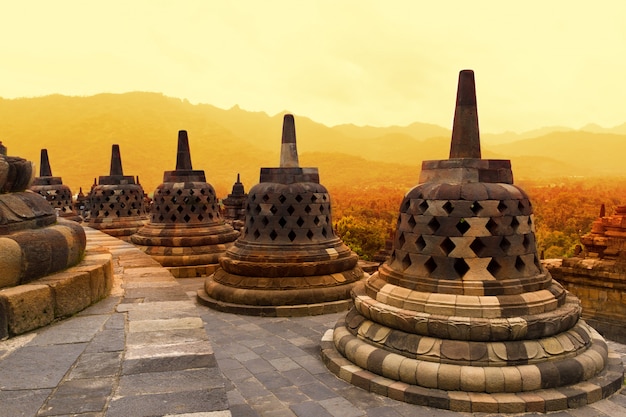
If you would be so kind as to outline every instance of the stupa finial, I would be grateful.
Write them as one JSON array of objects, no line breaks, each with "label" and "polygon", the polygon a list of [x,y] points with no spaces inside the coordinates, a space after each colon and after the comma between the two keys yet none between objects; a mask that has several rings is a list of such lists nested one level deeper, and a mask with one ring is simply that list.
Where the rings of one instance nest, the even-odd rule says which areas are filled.
[{"label": "stupa finial", "polygon": [[185,130],[180,130],[178,133],[178,144],[177,153],[176,170],[192,170],[192,166],[187,131]]},{"label": "stupa finial", "polygon": [[283,125],[282,140],[280,162],[280,168],[293,167],[299,167],[298,155],[297,150],[296,142],[295,123],[293,115],[287,113],[284,117]]},{"label": "stupa finial", "polygon": [[47,149],[41,149],[40,158],[40,177],[52,177],[52,173],[49,161]]},{"label": "stupa finial", "polygon": [[450,158],[481,158],[480,142],[474,74],[473,70],[462,70],[459,75],[457,95],[452,134],[450,153]]},{"label": "stupa finial", "polygon": [[121,158],[120,150],[118,144],[114,144],[112,147],[112,153],[110,169],[110,176],[123,176],[123,172]]}]

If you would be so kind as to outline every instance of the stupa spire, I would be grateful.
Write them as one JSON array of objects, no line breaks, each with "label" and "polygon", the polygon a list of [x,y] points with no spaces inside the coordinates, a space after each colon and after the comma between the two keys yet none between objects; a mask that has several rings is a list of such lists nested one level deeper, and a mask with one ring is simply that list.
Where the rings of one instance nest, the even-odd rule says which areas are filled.
[{"label": "stupa spire", "polygon": [[481,158],[480,140],[477,109],[474,73],[472,70],[462,70],[459,74],[456,104],[453,125],[450,153],[450,158]]},{"label": "stupa spire", "polygon": [[178,133],[178,144],[177,153],[176,170],[192,170],[192,166],[187,131],[185,130],[180,130]]},{"label": "stupa spire", "polygon": [[41,149],[40,156],[40,177],[52,177],[52,173],[49,161],[47,149]]},{"label": "stupa spire", "polygon": [[284,115],[281,150],[280,164],[280,168],[299,167],[297,148],[296,142],[295,123],[293,115],[289,114]]},{"label": "stupa spire", "polygon": [[112,153],[110,169],[110,176],[123,176],[123,172],[121,158],[120,150],[118,144],[114,144],[112,147]]}]

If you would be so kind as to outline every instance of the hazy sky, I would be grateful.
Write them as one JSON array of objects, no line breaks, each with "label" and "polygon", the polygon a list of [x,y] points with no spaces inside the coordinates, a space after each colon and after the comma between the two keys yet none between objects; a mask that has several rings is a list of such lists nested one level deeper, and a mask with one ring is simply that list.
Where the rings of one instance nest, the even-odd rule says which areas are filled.
[{"label": "hazy sky", "polygon": [[48,1],[6,1],[0,8],[0,97],[11,98],[51,94],[90,95],[105,92],[151,91],[226,108],[237,104],[245,110],[265,111],[271,115],[286,110],[329,125],[348,123],[384,126],[419,121],[451,127],[458,70],[469,68],[476,72],[480,126],[482,132],[522,131],[553,124],[578,128],[590,122],[609,128],[626,122],[626,2],[622,0],[598,1],[563,0],[511,2],[507,1],[330,0],[252,1],[200,0]]}]

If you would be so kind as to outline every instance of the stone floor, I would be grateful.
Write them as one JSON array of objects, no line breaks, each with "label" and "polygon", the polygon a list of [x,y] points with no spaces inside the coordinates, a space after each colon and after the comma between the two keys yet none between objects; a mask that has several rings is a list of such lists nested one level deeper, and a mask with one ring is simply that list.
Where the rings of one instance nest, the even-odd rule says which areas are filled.
[{"label": "stone floor", "polygon": [[[484,416],[495,416],[498,414],[478,414],[458,413],[403,403],[356,388],[331,374],[321,362],[319,343],[324,332],[335,325],[337,319],[346,313],[339,313],[320,316],[285,318],[267,318],[221,313],[198,306],[218,362],[218,366],[228,381],[226,388],[232,416],[243,416],[355,417],[359,416],[380,417],[410,417],[421,416],[442,417],[479,415]],[[577,409],[547,414],[553,417],[589,417],[626,416],[626,392],[623,390],[609,399]],[[202,284],[202,279],[178,280],[191,297],[197,287]],[[611,348],[626,358],[626,346],[610,342]],[[536,414],[516,414],[530,416]]]},{"label": "stone floor", "polygon": [[[114,255],[116,284],[113,293],[108,298],[72,317],[36,331],[0,342],[0,417],[35,416],[131,417],[152,416],[215,417],[278,416],[324,417],[381,416],[389,417],[412,416],[446,417],[471,415],[407,404],[361,390],[337,378],[326,369],[320,358],[320,341],[325,331],[333,326],[343,312],[321,316],[289,318],[269,318],[237,315],[214,311],[196,303],[196,292],[203,284],[203,278],[175,279],[131,245],[89,230],[90,241],[108,247]],[[553,417],[609,417],[626,416],[626,391],[599,402],[576,409],[548,414]],[[626,345],[610,343],[611,348],[626,358]]]}]

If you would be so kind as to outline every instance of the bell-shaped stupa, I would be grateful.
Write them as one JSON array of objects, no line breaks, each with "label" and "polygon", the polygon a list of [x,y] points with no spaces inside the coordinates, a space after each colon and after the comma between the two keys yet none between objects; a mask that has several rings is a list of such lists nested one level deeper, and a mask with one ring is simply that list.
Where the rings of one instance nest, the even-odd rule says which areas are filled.
[{"label": "bell-shaped stupa", "polygon": [[299,168],[293,115],[284,116],[280,164],[279,168],[261,168],[260,182],[249,190],[246,207],[245,227],[243,233],[220,260],[220,269],[206,279],[204,289],[198,292],[200,302],[219,310],[254,315],[279,316],[323,314],[347,309],[350,303],[350,292],[356,282],[366,276],[357,264],[358,258],[335,234],[332,226],[330,197],[325,187],[319,183],[318,168]]},{"label": "bell-shaped stupa", "polygon": [[85,231],[78,223],[57,218],[56,212],[50,204],[38,194],[27,190],[33,181],[35,170],[31,162],[19,157],[0,155],[0,288],[24,284],[54,272],[62,270],[78,263],[84,254],[86,243]]},{"label": "bell-shaped stupa", "polygon": [[81,217],[74,209],[74,205],[72,199],[72,193],[69,187],[63,184],[61,177],[54,177],[50,166],[47,149],[42,149],[40,156],[40,176],[35,178],[30,188],[33,191],[43,196],[57,212],[59,217],[75,221],[82,221]]},{"label": "bell-shaped stupa", "polygon": [[231,224],[235,230],[239,230],[245,225],[245,208],[247,200],[247,195],[245,191],[243,183],[241,183],[239,173],[236,181],[233,185],[231,193],[221,201],[224,207],[224,217],[227,222]]},{"label": "bell-shaped stupa", "polygon": [[193,170],[192,166],[187,131],[181,130],[178,135],[178,147],[175,171],[165,171],[163,182],[155,190],[148,224],[131,237],[131,242],[166,267],[177,277],[201,276],[214,272],[218,265],[218,260],[239,235],[230,225],[226,224],[221,215],[215,191],[212,185],[206,182],[204,170]]},{"label": "bell-shaped stupa", "polygon": [[474,77],[473,71],[462,71],[460,75],[449,160],[423,161],[420,183],[406,194],[402,202],[391,256],[370,278],[353,289],[354,307],[322,340],[322,354],[329,370],[357,386],[407,402],[467,412],[543,412],[579,406],[606,397],[621,387],[623,370],[619,356],[609,352],[604,339],[582,320],[579,300],[565,291],[541,264],[536,249],[532,206],[526,192],[514,185],[510,161],[481,159]]},{"label": "bell-shaped stupa", "polygon": [[110,169],[110,176],[100,176],[97,184],[94,184],[89,195],[89,214],[87,222],[88,226],[126,241],[130,240],[130,236],[146,224],[147,219],[144,212],[144,192],[140,184],[136,184],[134,176],[124,176],[119,146],[115,143],[112,147],[112,153]]}]

